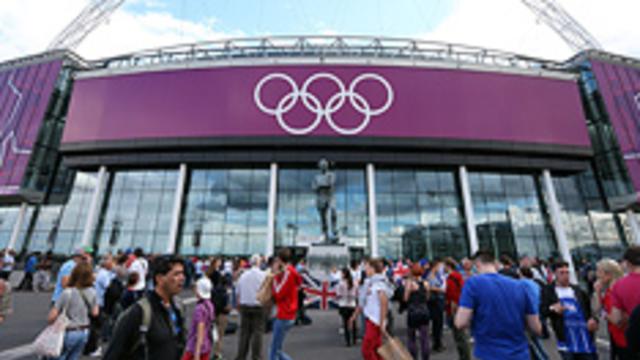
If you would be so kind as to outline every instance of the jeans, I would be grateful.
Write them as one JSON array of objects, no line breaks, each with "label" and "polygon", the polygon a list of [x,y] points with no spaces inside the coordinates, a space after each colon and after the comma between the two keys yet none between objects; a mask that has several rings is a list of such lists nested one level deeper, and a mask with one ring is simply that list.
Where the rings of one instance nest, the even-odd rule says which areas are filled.
[{"label": "jeans", "polygon": [[428,328],[430,327],[426,324],[415,328],[408,328],[408,349],[414,359],[419,359],[417,344],[417,339],[419,335],[420,341],[420,347],[422,360],[429,360],[430,353],[429,334]]},{"label": "jeans", "polygon": [[274,319],[272,341],[269,356],[269,360],[292,360],[282,349],[284,342],[286,336],[288,332],[292,327],[294,322],[293,320]]},{"label": "jeans", "polygon": [[443,347],[442,342],[442,334],[444,323],[444,300],[441,296],[437,295],[432,295],[427,304],[428,304],[432,322],[432,331],[433,347],[436,351]]},{"label": "jeans", "polygon": [[561,358],[564,360],[597,360],[598,358],[597,354],[595,353],[591,354],[585,353],[572,353],[568,352],[560,351]]},{"label": "jeans", "polygon": [[61,356],[54,360],[75,360],[79,359],[82,354],[84,347],[88,340],[89,334],[89,330],[76,330],[72,331],[68,331],[65,333],[62,352]]}]

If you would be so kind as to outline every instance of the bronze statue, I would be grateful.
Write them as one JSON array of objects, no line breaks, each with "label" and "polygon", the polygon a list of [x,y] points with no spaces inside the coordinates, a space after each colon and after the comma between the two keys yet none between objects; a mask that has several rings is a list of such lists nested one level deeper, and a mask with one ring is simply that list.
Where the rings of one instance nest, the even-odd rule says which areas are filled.
[{"label": "bronze statue", "polygon": [[321,159],[318,163],[318,167],[321,172],[315,176],[312,187],[316,194],[316,204],[320,217],[325,244],[338,244],[337,218],[334,191],[336,178],[335,173],[329,170],[329,162],[325,159]]}]

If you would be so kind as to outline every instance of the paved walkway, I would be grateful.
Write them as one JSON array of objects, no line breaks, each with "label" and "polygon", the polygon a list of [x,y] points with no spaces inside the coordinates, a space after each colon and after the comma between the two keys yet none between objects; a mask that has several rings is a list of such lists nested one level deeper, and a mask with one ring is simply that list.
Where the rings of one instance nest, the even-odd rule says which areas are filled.
[{"label": "paved walkway", "polygon": [[[293,359],[316,360],[349,360],[361,359],[359,347],[346,348],[343,342],[343,338],[338,332],[340,320],[336,312],[308,311],[314,323],[308,326],[294,327],[285,343],[285,350]],[[0,359],[4,360],[21,359],[35,359],[30,353],[29,344],[44,326],[50,298],[50,294],[18,293],[14,294],[14,304],[15,312],[4,324],[0,325]],[[455,359],[456,355],[450,332],[445,330],[444,338],[447,349],[444,353],[434,354],[431,359],[436,360]],[[224,341],[224,354],[226,359],[233,359],[236,353],[237,347],[238,335],[234,334],[226,337]],[[404,329],[405,321],[401,315],[395,322],[397,333],[402,339],[406,338]],[[552,341],[546,341],[544,345],[548,348],[552,359],[560,359],[553,350]],[[607,344],[600,340],[601,359],[609,358],[607,353],[602,345]],[[270,335],[266,335],[264,342],[265,357],[270,339]],[[190,294],[184,293],[185,298],[191,298]],[[239,321],[234,316],[231,321]]]}]

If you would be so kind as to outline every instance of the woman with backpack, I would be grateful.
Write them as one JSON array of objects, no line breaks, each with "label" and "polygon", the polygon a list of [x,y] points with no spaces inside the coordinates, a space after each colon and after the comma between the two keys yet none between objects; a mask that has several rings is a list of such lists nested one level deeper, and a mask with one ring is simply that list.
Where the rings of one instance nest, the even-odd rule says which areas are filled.
[{"label": "woman with backpack", "polygon": [[68,286],[61,294],[50,311],[48,317],[49,324],[53,324],[60,315],[64,314],[69,320],[66,328],[62,352],[61,356],[56,359],[64,360],[74,360],[79,359],[88,340],[89,334],[90,316],[94,317],[98,316],[99,312],[95,290],[93,286],[94,280],[94,275],[91,267],[88,263],[82,262],[75,266],[70,276]]},{"label": "woman with backpack", "polygon": [[430,315],[427,303],[429,291],[429,286],[427,282],[422,279],[423,269],[417,262],[411,268],[410,276],[404,282],[404,300],[407,305],[408,343],[408,348],[413,358],[418,359],[418,351],[416,342],[419,332],[420,342],[420,348],[423,360],[428,360],[430,356],[430,348],[428,328],[429,328]]},{"label": "woman with backpack", "polygon": [[209,360],[213,344],[212,330],[214,325],[215,317],[215,313],[214,306],[211,301],[212,283],[207,277],[202,277],[196,281],[195,290],[197,301],[193,315],[190,329],[187,340],[186,351],[181,360]]},{"label": "woman with backpack", "polygon": [[349,320],[355,312],[358,287],[352,277],[350,269],[346,267],[342,269],[342,274],[340,282],[337,288],[337,297],[339,308],[339,313],[342,318],[344,330],[344,334],[346,342],[346,346],[349,347],[356,344],[356,334],[357,332],[355,322],[353,327],[349,327]]}]

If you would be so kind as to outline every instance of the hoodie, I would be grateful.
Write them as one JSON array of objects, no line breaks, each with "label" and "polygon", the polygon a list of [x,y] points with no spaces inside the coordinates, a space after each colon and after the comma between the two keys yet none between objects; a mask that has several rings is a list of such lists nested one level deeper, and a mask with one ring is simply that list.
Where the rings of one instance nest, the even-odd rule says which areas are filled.
[{"label": "hoodie", "polygon": [[296,270],[292,265],[287,265],[284,271],[276,275],[273,280],[272,291],[277,308],[276,318],[282,320],[295,320],[298,308],[298,292],[299,288],[302,283],[302,279]]}]

